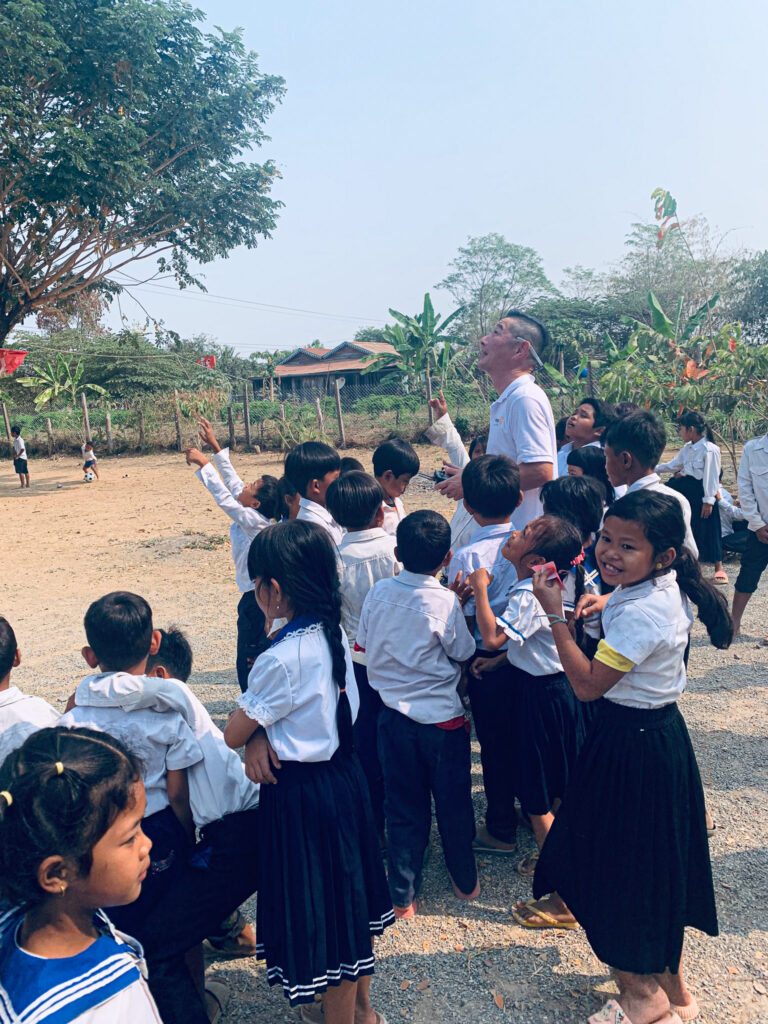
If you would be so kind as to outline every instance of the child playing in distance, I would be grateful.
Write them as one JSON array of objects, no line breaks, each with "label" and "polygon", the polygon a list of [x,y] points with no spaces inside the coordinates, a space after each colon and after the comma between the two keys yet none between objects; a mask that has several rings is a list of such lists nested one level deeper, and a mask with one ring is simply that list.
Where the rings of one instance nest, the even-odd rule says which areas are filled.
[{"label": "child playing in distance", "polygon": [[384,777],[389,887],[397,918],[414,917],[430,829],[433,796],[446,862],[456,896],[466,900],[478,898],[480,890],[472,844],[475,834],[471,789],[469,728],[457,690],[463,663],[473,655],[475,646],[455,594],[441,586],[435,576],[450,559],[450,528],[442,515],[426,510],[412,513],[398,524],[396,555],[405,568],[396,578],[379,580],[367,594],[360,618],[356,644],[366,652],[369,685],[380,694],[384,707],[379,717],[378,742]]},{"label": "child playing in distance", "polygon": [[577,697],[586,701],[602,700],[566,795],[541,853],[534,880],[535,910],[544,919],[579,920],[597,957],[613,968],[620,992],[590,1022],[647,1021],[679,1024],[680,1019],[693,1020],[698,1014],[697,1002],[685,985],[681,970],[684,930],[687,925],[716,936],[718,929],[705,822],[704,796],[693,749],[677,703],[687,683],[683,657],[693,619],[689,601],[698,605],[698,613],[716,647],[728,648],[734,633],[726,605],[684,546],[684,525],[679,502],[668,496],[643,488],[615,502],[606,518],[595,550],[603,579],[615,587],[603,611],[604,639],[591,662],[577,647],[563,622],[561,596],[542,579],[534,581],[534,594],[550,619],[558,654]]},{"label": "child playing in distance", "polygon": [[405,517],[405,510],[401,499],[414,475],[419,471],[420,461],[413,447],[407,442],[399,438],[395,438],[380,444],[373,454],[373,474],[384,493],[383,509],[384,513],[383,530],[394,537],[399,522]]},{"label": "child playing in distance", "polygon": [[307,441],[294,447],[287,455],[285,461],[285,474],[299,493],[300,497],[297,519],[315,522],[326,530],[335,544],[339,545],[344,532],[333,519],[326,507],[325,496],[330,484],[339,477],[341,461],[337,451],[324,443],[312,441]]},{"label": "child playing in distance", "polygon": [[258,535],[251,544],[249,567],[256,584],[256,596],[267,618],[286,618],[287,624],[252,668],[248,688],[226,726],[225,739],[232,748],[242,747],[262,725],[281,764],[276,785],[262,786],[259,813],[259,894],[257,906],[257,950],[266,959],[269,984],[280,984],[292,1006],[312,1003],[316,994],[323,994],[326,1024],[351,1024],[354,1018],[384,1020],[371,1008],[369,992],[374,963],[371,938],[394,921],[365,777],[353,749],[353,722],[359,702],[348,642],[341,627],[341,610],[336,551],[327,530],[313,522],[298,521],[278,524]]},{"label": "child playing in distance", "polygon": [[86,441],[81,447],[81,451],[84,462],[82,468],[84,473],[91,471],[98,480],[99,474],[97,464],[97,459],[92,441]]},{"label": "child playing in distance", "polygon": [[378,482],[365,472],[351,472],[343,475],[329,487],[326,498],[329,511],[346,532],[339,546],[339,570],[342,606],[341,621],[352,651],[353,666],[360,702],[360,709],[354,725],[355,746],[368,783],[375,820],[380,838],[384,835],[384,792],[382,771],[377,748],[378,717],[383,706],[379,695],[368,683],[365,653],[356,643],[360,615],[365,598],[377,580],[395,577],[401,568],[395,553],[396,540],[382,528],[384,517],[383,492]]},{"label": "child playing in distance", "polygon": [[609,403],[597,398],[585,398],[567,421],[565,429],[565,442],[558,450],[557,461],[558,475],[567,475],[567,459],[569,454],[586,446],[602,446],[605,431],[615,417],[614,409]]},{"label": "child playing in distance", "polygon": [[12,426],[11,429],[14,471],[19,475],[20,485],[21,489],[25,487],[29,488],[30,482],[27,453],[25,443],[21,435],[21,429],[17,426]]},{"label": "child playing in distance", "polygon": [[45,728],[31,736],[0,766],[0,899],[5,907],[0,919],[0,1013],[6,1021],[160,1024],[161,1018],[148,989],[141,947],[132,938],[115,932],[102,907],[127,905],[138,898],[149,868],[151,843],[141,829],[146,802],[138,759],[111,736],[82,729]]},{"label": "child playing in distance", "polygon": [[[517,813],[515,808],[516,769],[514,710],[514,689],[511,683],[511,666],[504,658],[495,670],[485,673],[481,680],[469,674],[468,691],[477,737],[480,745],[486,806],[485,825],[480,828],[474,843],[476,850],[487,854],[516,854]],[[463,504],[478,526],[468,544],[453,554],[448,572],[451,579],[468,579],[474,570],[483,567],[493,576],[488,591],[488,598],[495,615],[500,615],[506,606],[507,594],[517,579],[514,567],[500,552],[512,531],[510,517],[521,501],[518,466],[504,455],[484,455],[468,463],[462,474],[464,493]],[[488,658],[476,620],[474,600],[470,597],[463,606],[464,614],[477,646],[474,658]]]},{"label": "child playing in distance", "polygon": [[186,453],[187,464],[198,466],[195,474],[214,498],[217,504],[232,521],[230,527],[231,552],[236,574],[236,582],[241,594],[237,615],[237,644],[236,667],[238,682],[242,693],[247,687],[248,673],[258,655],[268,647],[266,624],[254,597],[252,580],[248,577],[247,564],[248,551],[252,538],[279,515],[278,482],[274,477],[265,475],[248,484],[244,483],[232,466],[228,448],[221,448],[216,439],[211,423],[206,418],[199,418],[200,438],[214,450],[213,465],[197,448],[189,448]]},{"label": "child playing in distance", "polygon": [[34,732],[42,728],[54,726],[58,721],[59,713],[42,698],[24,694],[16,687],[10,685],[12,669],[17,668],[21,662],[21,655],[14,631],[6,619],[0,616],[0,765],[11,751],[17,749]]},{"label": "child playing in distance", "polygon": [[[554,819],[553,810],[564,795],[587,731],[582,709],[564,673],[554,641],[550,619],[532,592],[537,568],[553,562],[560,579],[575,566],[577,571],[576,598],[583,592],[583,552],[580,532],[568,521],[547,514],[529,523],[522,531],[511,532],[501,552],[514,568],[518,579],[508,594],[504,613],[496,616],[488,600],[489,574],[483,567],[474,571],[469,579],[475,598],[477,620],[485,651],[497,651],[506,645],[506,654],[477,659],[471,669],[478,681],[504,657],[512,667],[511,687],[515,696],[514,719],[515,724],[516,786],[523,812],[529,816],[537,844],[541,848]],[[532,876],[537,859],[536,854],[524,858],[518,866],[519,873]],[[525,927],[539,927],[536,910],[523,916],[516,912],[516,920]]]}]

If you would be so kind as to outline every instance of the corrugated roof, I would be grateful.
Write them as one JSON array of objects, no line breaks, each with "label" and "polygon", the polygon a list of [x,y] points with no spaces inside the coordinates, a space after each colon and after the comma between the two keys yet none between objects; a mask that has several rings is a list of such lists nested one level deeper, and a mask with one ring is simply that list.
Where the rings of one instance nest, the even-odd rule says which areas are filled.
[{"label": "corrugated roof", "polygon": [[335,375],[344,371],[349,371],[353,370],[360,371],[370,366],[371,361],[364,358],[355,359],[319,360],[315,363],[292,365],[278,364],[275,369],[276,377],[281,378],[314,375],[312,376]]}]

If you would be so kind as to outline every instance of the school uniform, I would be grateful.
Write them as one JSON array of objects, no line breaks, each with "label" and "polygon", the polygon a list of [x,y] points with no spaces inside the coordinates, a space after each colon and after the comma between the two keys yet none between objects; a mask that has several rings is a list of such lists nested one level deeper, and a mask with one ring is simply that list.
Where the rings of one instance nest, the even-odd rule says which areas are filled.
[{"label": "school uniform", "polygon": [[[557,476],[568,476],[568,464],[567,459],[569,454],[574,450],[574,446],[573,442],[566,442],[557,452]],[[596,440],[592,442],[588,442],[586,446],[602,447],[601,442]]]},{"label": "school uniform", "polygon": [[[691,512],[691,526],[701,562],[713,563],[722,559],[722,545],[719,510],[716,497],[720,484],[721,459],[720,450],[715,444],[702,437],[696,443],[688,442],[672,460],[656,467],[656,472],[682,473],[682,476],[670,478],[667,486],[681,494],[688,500]],[[703,519],[701,514],[702,504],[710,505],[712,509],[710,516]]]},{"label": "school uniform", "polygon": [[13,439],[12,445],[14,456],[14,469],[17,474],[23,475],[28,473],[27,453],[24,440],[20,436]]},{"label": "school uniform", "polygon": [[378,717],[382,708],[381,698],[368,682],[365,652],[355,644],[360,615],[366,595],[378,580],[395,576],[402,568],[394,553],[396,539],[380,527],[346,533],[339,546],[339,572],[342,603],[341,622],[350,646],[354,672],[360,700],[360,709],[354,724],[355,746],[367,780],[378,834],[384,834],[384,791],[383,776],[377,748]]},{"label": "school uniform", "polygon": [[[564,584],[562,595],[563,605],[565,613],[573,613],[580,597],[585,594],[600,596],[602,592],[602,582],[594,555],[594,543],[585,547],[583,564],[583,580],[581,592],[577,595],[577,579],[578,567],[573,566],[563,582]],[[583,623],[583,636],[581,642],[581,648],[590,659],[594,656],[601,636],[601,616],[599,612],[579,621]]]},{"label": "school uniform", "polygon": [[652,472],[630,484],[625,490],[625,494],[630,494],[640,490],[650,490],[670,496],[679,502],[685,526],[685,534],[683,545],[691,554],[693,558],[698,560],[699,552],[691,527],[691,505],[687,497],[680,491],[661,483],[658,473]]},{"label": "school uniform", "polygon": [[28,952],[19,945],[20,932],[25,915],[24,909],[13,908],[0,915],[0,1020],[5,1024],[18,1024],[22,1021],[47,1024],[161,1024],[161,1018],[147,985],[143,952],[139,943],[114,929],[104,911],[96,910],[92,919],[99,937],[79,954],[61,958],[45,958]]},{"label": "school uniform", "polygon": [[[447,413],[437,419],[434,424],[428,427],[425,433],[431,442],[444,448],[447,453],[448,461],[462,470],[470,461],[469,455],[459,434],[452,422],[450,417]],[[454,552],[467,545],[478,528],[478,524],[460,498],[451,520],[451,548]]]},{"label": "school uniform", "polygon": [[382,529],[389,535],[395,537],[398,524],[406,515],[406,511],[401,498],[395,497],[391,505],[387,500],[382,501],[382,510],[384,514]]},{"label": "school uniform", "polygon": [[[532,374],[524,373],[509,384],[505,390],[491,406],[487,454],[504,454],[519,464],[532,463],[551,463],[553,478],[557,473],[557,452],[554,421],[550,402],[544,391],[537,385]],[[540,498],[540,488],[524,489],[523,500],[513,514],[511,521],[515,529],[522,529],[527,523],[540,516],[543,510]]]},{"label": "school uniform", "polygon": [[241,594],[237,615],[237,643],[236,668],[239,686],[242,692],[246,689],[248,674],[257,656],[270,645],[265,632],[265,618],[255,599],[254,583],[248,570],[248,554],[251,542],[256,535],[270,525],[270,521],[256,509],[243,507],[237,499],[244,487],[244,483],[232,466],[228,447],[213,455],[213,466],[210,462],[197,470],[195,474],[214,498],[217,504],[231,519],[230,534],[231,553],[235,568],[237,586]]},{"label": "school uniform", "polygon": [[739,574],[734,588],[741,593],[752,593],[756,590],[761,576],[768,565],[768,545],[758,540],[756,533],[768,524],[768,434],[747,442],[744,447],[738,470],[738,492],[740,503],[748,524],[748,536]]},{"label": "school uniform", "polygon": [[185,952],[219,929],[222,921],[257,890],[257,855],[259,787],[247,779],[239,755],[225,744],[223,735],[195,694],[182,681],[116,673],[92,677],[89,687],[81,683],[76,693],[77,706],[118,707],[130,712],[143,708],[180,714],[200,746],[203,758],[187,770],[191,812],[200,837],[197,845],[167,891],[143,917],[140,935],[149,967],[150,986],[165,1024],[206,1024],[208,1015],[184,960]]},{"label": "school uniform", "polygon": [[[468,679],[468,691],[476,733],[480,745],[484,792],[486,797],[486,827],[494,838],[509,844],[516,842],[517,814],[515,808],[517,757],[515,751],[515,707],[514,690],[511,684],[512,670],[508,661],[504,661],[494,671],[485,673],[479,680],[470,673]],[[453,580],[460,570],[464,579],[477,568],[485,568],[494,576],[487,590],[490,607],[495,615],[500,615],[506,606],[508,592],[517,580],[516,571],[510,562],[501,555],[501,548],[512,531],[511,523],[479,527],[468,545],[454,553],[447,575]],[[477,649],[473,658],[494,656],[495,652],[484,651],[481,633],[475,623],[474,637]],[[469,618],[477,613],[473,597],[464,604],[464,615]]]},{"label": "school uniform", "polygon": [[586,735],[586,725],[581,706],[563,671],[548,618],[532,591],[533,579],[517,581],[509,593],[506,608],[496,621],[508,638],[507,657],[512,667],[512,685],[515,697],[515,747],[517,760],[516,783],[522,809],[528,814],[543,815],[550,812],[556,799],[563,797]]},{"label": "school uniform", "polygon": [[[259,811],[259,895],[257,907],[257,951],[266,961],[269,984],[281,985],[292,1006],[313,1001],[315,996],[344,981],[357,981],[375,970],[370,936],[381,933],[394,920],[364,774],[356,756],[340,749],[336,714],[340,693],[332,674],[331,650],[322,624],[308,615],[289,621],[251,670],[248,690],[237,701],[248,716],[262,725],[282,764],[277,784],[263,787]],[[346,661],[346,693],[354,722],[359,703],[349,646],[342,630]]]},{"label": "school uniform", "polygon": [[626,673],[604,696],[565,797],[542,850],[534,879],[534,896],[557,890],[583,927],[597,957],[615,969],[640,974],[678,972],[686,925],[716,936],[718,929],[706,831],[704,797],[694,753],[677,702],[687,683],[683,658],[693,618],[688,602],[679,589],[674,570],[659,577],[613,592],[603,612],[604,638],[595,659]]},{"label": "school uniform", "polygon": [[470,658],[476,648],[455,595],[441,586],[433,576],[403,570],[397,577],[376,582],[364,601],[356,643],[366,651],[369,685],[380,694],[384,707],[379,718],[378,747],[384,775],[389,889],[395,907],[409,907],[418,893],[431,823],[431,797],[433,797],[448,870],[459,890],[470,894],[478,882],[472,847],[475,831],[471,792],[470,738],[462,704],[457,691],[461,671],[459,663]]},{"label": "school uniform", "polygon": [[344,530],[336,523],[331,514],[325,507],[316,502],[300,497],[299,510],[296,519],[312,522],[323,527],[338,547],[344,534]]},{"label": "school uniform", "polygon": [[53,727],[58,723],[59,713],[49,704],[41,698],[24,694],[16,686],[10,686],[5,690],[0,692],[0,765],[7,756],[23,744],[30,735],[42,728]]},{"label": "school uniform", "polygon": [[734,504],[733,497],[722,485],[719,492],[718,506],[720,511],[721,531],[723,550],[743,555],[746,549],[749,533],[747,516],[740,507]]}]

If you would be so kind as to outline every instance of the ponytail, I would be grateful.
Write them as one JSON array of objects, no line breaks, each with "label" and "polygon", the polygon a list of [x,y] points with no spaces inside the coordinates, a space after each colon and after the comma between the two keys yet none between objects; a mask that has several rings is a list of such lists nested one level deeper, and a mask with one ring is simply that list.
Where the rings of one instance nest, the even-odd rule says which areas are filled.
[{"label": "ponytail", "polygon": [[677,581],[681,591],[697,606],[699,619],[706,628],[712,644],[719,649],[728,649],[734,637],[733,624],[725,597],[706,579],[701,574],[699,564],[687,549],[683,548],[673,564],[677,577]]},{"label": "ponytail", "polygon": [[341,619],[341,594],[337,573],[334,582],[329,589],[326,606],[322,609],[322,619],[324,630],[331,652],[333,678],[339,690],[336,712],[336,717],[340,749],[348,754],[354,750],[352,712],[346,689],[347,662],[342,640]]},{"label": "ponytail", "polygon": [[[574,607],[578,606],[579,600],[585,591],[585,572],[583,560],[572,567],[575,575],[574,602]],[[582,648],[584,639],[584,623],[583,619],[573,619],[576,643]]]}]

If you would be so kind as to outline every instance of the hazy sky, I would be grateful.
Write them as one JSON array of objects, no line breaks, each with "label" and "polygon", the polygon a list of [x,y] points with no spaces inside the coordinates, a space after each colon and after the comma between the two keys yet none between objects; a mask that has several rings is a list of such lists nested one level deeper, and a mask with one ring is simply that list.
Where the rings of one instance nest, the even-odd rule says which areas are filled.
[{"label": "hazy sky", "polygon": [[[203,268],[211,299],[154,285],[134,292],[152,316],[186,336],[202,331],[241,351],[343,341],[359,326],[386,322],[388,306],[416,313],[427,289],[444,314],[453,309],[451,299],[433,288],[466,238],[494,231],[540,252],[548,275],[557,283],[563,268],[578,263],[603,270],[619,258],[630,223],[651,217],[650,191],[663,185],[677,196],[681,217],[702,212],[719,231],[732,230],[732,244],[768,248],[765,121],[768,72],[765,50],[768,9],[756,0],[561,0],[389,1],[385,3],[299,0],[255,4],[240,0],[197,0],[214,25],[244,27],[246,43],[259,53],[261,70],[286,78],[287,94],[266,127],[271,139],[256,158],[274,158],[284,176],[273,193],[285,203],[273,239]],[[324,315],[271,311],[230,299],[315,311]],[[121,307],[132,322],[145,314],[126,296]]]}]

